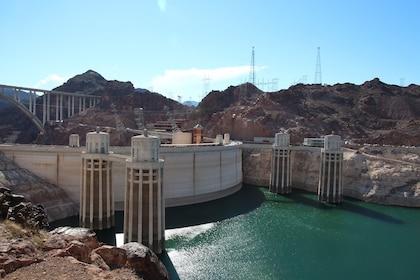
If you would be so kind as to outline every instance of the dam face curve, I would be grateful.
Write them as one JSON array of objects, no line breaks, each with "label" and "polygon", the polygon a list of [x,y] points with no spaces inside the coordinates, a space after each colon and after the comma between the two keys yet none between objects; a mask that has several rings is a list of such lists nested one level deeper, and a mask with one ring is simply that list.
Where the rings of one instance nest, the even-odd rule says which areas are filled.
[{"label": "dam face curve", "polygon": [[[160,151],[160,157],[165,160],[163,181],[165,202],[166,207],[171,207],[198,203],[217,199],[231,194],[241,189],[243,180],[242,167],[242,150],[240,142],[224,146],[214,145],[162,145]],[[5,145],[0,145],[0,151],[17,164],[50,183],[57,185],[65,191],[75,203],[80,204],[80,188],[82,173],[82,152],[86,147],[51,146],[43,145]],[[109,159],[112,163],[112,178],[115,206],[115,210],[123,210],[124,206],[126,162],[130,155],[130,147],[116,147],[110,147]]]}]

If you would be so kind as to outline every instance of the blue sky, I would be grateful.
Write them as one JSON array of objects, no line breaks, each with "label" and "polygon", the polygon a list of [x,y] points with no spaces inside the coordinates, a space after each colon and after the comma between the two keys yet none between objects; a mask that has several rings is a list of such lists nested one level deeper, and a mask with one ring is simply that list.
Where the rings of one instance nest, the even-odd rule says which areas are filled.
[{"label": "blue sky", "polygon": [[249,80],[252,48],[255,48],[256,81],[263,90],[276,89],[285,89],[298,82],[314,83],[318,47],[320,47],[322,82],[328,84],[349,82],[359,84],[377,77],[386,83],[399,85],[420,84],[420,1],[414,0],[315,0],[311,1],[253,0],[127,0],[123,1],[69,0],[0,0],[0,84],[51,89],[61,84],[73,76],[91,69],[96,71],[109,80],[131,81],[135,87],[146,88],[178,100],[200,100],[205,94],[205,82],[208,78],[208,90],[222,90]]}]

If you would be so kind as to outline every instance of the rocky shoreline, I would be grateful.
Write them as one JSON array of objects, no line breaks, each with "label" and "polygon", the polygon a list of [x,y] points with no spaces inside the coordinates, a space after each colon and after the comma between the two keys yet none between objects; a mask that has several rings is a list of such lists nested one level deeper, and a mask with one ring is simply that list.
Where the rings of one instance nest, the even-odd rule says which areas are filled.
[{"label": "rocky shoreline", "polygon": [[[345,196],[373,203],[409,207],[420,207],[420,148],[394,147],[366,146],[344,150],[343,171],[343,190]],[[292,187],[312,192],[317,192],[319,172],[320,150],[313,149],[304,151],[292,150]],[[243,149],[243,159],[244,183],[260,186],[268,186],[271,166],[271,150],[268,145],[262,146],[254,145]]]},{"label": "rocky shoreline", "polygon": [[[67,266],[72,264],[78,266],[83,273],[97,279],[120,279],[113,276],[115,270],[126,275],[124,279],[163,279],[169,279],[167,270],[155,253],[145,246],[136,242],[127,243],[119,247],[102,244],[97,240],[95,231],[84,228],[60,227],[48,232],[44,230],[49,226],[46,210],[40,205],[36,205],[29,201],[24,196],[13,194],[9,188],[0,187],[0,276],[3,278],[21,268],[33,265],[44,266],[41,275],[36,275],[36,279],[45,279],[50,274],[54,272],[47,269],[48,265],[39,264],[45,262],[57,262],[68,261]],[[19,277],[12,279],[27,279],[25,272],[19,271]],[[33,277],[37,269],[33,268],[32,272],[27,272]],[[70,274],[69,279],[73,279]],[[68,279],[60,277],[60,279]]]}]

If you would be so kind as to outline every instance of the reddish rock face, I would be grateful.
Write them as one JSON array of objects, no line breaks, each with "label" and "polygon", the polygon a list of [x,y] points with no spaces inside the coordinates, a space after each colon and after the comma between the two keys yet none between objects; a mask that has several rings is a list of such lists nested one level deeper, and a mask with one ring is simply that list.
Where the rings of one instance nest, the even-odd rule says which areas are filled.
[{"label": "reddish rock face", "polygon": [[358,86],[353,84],[319,85],[309,85],[299,84],[278,92],[263,93],[251,84],[242,85],[237,87],[231,87],[222,92],[216,91],[209,93],[190,116],[186,126],[199,122],[203,125],[205,135],[210,137],[229,132],[232,139],[252,141],[255,136],[266,137],[274,137],[275,133],[282,131],[288,132],[291,136],[291,144],[302,143],[304,137],[319,137],[333,132],[341,136],[343,140],[356,143],[367,143],[405,145],[419,145],[420,127],[420,87],[415,85],[405,87],[383,84],[378,78]]},{"label": "reddish rock face", "polygon": [[34,245],[30,242],[26,240],[17,241],[15,240],[7,244],[3,242],[2,246],[0,248],[0,269],[4,269],[5,273],[9,273],[19,268],[38,262],[42,261],[36,254],[36,249]]},{"label": "reddish rock face", "polygon": [[127,255],[126,250],[114,246],[104,245],[94,250],[92,253],[95,253],[102,257],[102,258],[109,267],[113,269],[118,268],[125,267],[127,259]]}]

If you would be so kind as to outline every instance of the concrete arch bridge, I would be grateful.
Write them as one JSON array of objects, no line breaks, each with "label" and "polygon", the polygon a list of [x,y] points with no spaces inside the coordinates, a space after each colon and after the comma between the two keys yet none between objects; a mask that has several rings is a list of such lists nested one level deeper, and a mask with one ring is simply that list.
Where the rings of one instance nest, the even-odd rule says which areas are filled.
[{"label": "concrete arch bridge", "polygon": [[98,96],[84,94],[45,90],[25,87],[6,85],[0,84],[0,97],[16,107],[31,120],[43,135],[45,131],[44,124],[52,120],[61,121],[83,111],[88,108],[96,106],[100,101],[102,97]]}]

